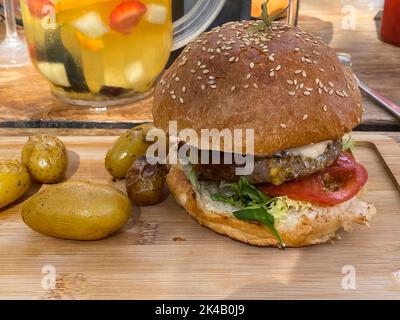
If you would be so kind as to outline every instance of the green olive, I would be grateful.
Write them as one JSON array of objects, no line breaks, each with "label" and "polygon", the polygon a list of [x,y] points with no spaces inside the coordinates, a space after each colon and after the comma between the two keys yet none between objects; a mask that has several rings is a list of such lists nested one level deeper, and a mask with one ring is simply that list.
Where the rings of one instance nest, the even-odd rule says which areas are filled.
[{"label": "green olive", "polygon": [[149,124],[140,125],[124,133],[116,140],[107,154],[105,160],[105,166],[107,170],[114,178],[121,179],[125,178],[129,169],[136,159],[146,154],[148,148],[153,142],[146,141],[146,136],[149,130],[153,129],[154,125],[149,123]]},{"label": "green olive", "polygon": [[124,193],[110,185],[92,183],[85,181],[70,181],[56,185],[49,186],[45,189],[26,201],[22,209],[22,217],[24,222],[32,229],[45,235],[60,238],[75,240],[96,240],[104,238],[114,233],[125,225],[130,218],[132,206],[130,201]]},{"label": "green olive", "polygon": [[31,179],[28,170],[18,161],[0,161],[0,209],[12,203],[17,200],[25,194],[29,188],[31,183]]},{"label": "green olive", "polygon": [[28,169],[34,179],[42,183],[54,183],[62,181],[65,175],[68,165],[68,155],[65,146],[61,140],[54,136],[46,135],[36,135],[29,138],[22,151],[22,162]]},{"label": "green olive", "polygon": [[146,157],[142,157],[137,159],[129,170],[127,176],[126,187],[128,196],[132,201],[135,204],[139,206],[146,206],[158,204],[163,200],[164,188],[166,181],[166,175],[167,171],[165,165],[157,164],[151,164],[147,162]]}]

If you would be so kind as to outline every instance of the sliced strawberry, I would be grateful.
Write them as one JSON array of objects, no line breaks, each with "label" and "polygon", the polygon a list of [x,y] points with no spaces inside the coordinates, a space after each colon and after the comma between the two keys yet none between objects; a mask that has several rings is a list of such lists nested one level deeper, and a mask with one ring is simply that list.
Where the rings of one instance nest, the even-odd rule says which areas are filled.
[{"label": "sliced strawberry", "polygon": [[138,24],[146,13],[147,12],[147,8],[142,2],[134,0],[128,0],[122,2],[114,8],[110,16],[110,27],[115,30],[124,34],[131,32],[134,27]]},{"label": "sliced strawberry", "polygon": [[54,7],[53,3],[49,0],[27,0],[28,7],[30,12],[32,16],[37,18],[41,18],[45,17],[48,13],[48,11],[43,9],[47,6],[49,6]]}]

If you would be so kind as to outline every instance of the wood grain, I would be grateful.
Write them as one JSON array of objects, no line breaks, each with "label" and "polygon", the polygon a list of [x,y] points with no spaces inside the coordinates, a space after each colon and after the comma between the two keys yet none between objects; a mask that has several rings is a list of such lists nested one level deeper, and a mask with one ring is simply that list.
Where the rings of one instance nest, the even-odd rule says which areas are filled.
[{"label": "wood grain", "polygon": [[[370,9],[364,2],[358,1],[353,4],[356,11],[356,30],[343,30],[342,21],[346,14],[342,12],[343,7],[341,0],[309,0],[302,2],[300,22],[304,29],[320,36],[336,50],[348,52],[353,56],[355,73],[368,85],[394,101],[400,105],[400,52],[400,48],[383,43],[377,38],[377,27],[374,18],[380,8]],[[42,127],[51,125],[65,127],[88,127],[92,123],[110,127],[124,127],[128,124],[146,121],[151,119],[151,98],[140,103],[103,110],[69,106],[60,102],[51,96],[47,83],[31,66],[20,69],[8,70],[0,69],[0,126],[7,127],[13,126]],[[400,121],[365,97],[364,102],[366,111],[363,118],[363,129],[394,131],[400,131]]]},{"label": "wood grain", "polygon": [[[134,208],[131,221],[121,232],[105,240],[93,242],[68,241],[45,237],[32,231],[22,223],[20,216],[21,203],[0,213],[0,298],[47,299],[181,299],[194,298],[253,299],[357,298],[400,298],[400,280],[393,275],[400,270],[400,186],[400,147],[391,139],[382,135],[356,133],[355,138],[360,141],[357,155],[360,161],[366,165],[370,175],[367,191],[363,197],[376,205],[378,213],[371,223],[371,228],[357,227],[353,233],[342,235],[343,239],[333,245],[329,244],[299,249],[280,250],[251,247],[216,234],[196,223],[170,198],[158,206],[143,208]],[[107,148],[116,137],[62,137],[68,148],[72,162],[67,177],[112,183],[123,190],[123,182],[113,183],[104,168],[103,159]],[[4,137],[0,138],[0,159],[19,158],[20,150],[26,137]],[[56,289],[43,290],[41,283],[43,278],[42,269],[45,265],[55,266],[57,275]],[[343,290],[341,284],[343,277],[342,268],[348,265],[355,266],[357,290]]]}]

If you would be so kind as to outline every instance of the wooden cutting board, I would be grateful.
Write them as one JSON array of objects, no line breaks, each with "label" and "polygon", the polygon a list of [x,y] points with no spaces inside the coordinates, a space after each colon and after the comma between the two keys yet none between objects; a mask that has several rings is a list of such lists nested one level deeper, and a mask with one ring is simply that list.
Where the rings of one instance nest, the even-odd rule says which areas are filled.
[{"label": "wooden cutting board", "polygon": [[[234,299],[349,298],[400,298],[400,163],[400,146],[386,136],[369,134],[353,134],[359,142],[357,153],[359,159],[368,169],[370,176],[368,190],[363,197],[376,205],[378,213],[371,223],[371,227],[356,227],[353,233],[342,233],[342,239],[336,243],[298,249],[259,248],[246,245],[216,234],[193,221],[174,201],[171,197],[158,206],[143,208],[134,208],[131,221],[121,232],[105,240],[92,242],[79,242],[49,238],[36,233],[25,226],[20,217],[21,203],[0,212],[0,298],[47,299],[163,299],[204,298]],[[124,182],[113,183],[104,167],[103,160],[107,149],[115,138],[109,137],[62,137],[69,150],[71,162],[67,178],[86,179],[99,182],[109,182],[123,189]],[[26,139],[15,137],[0,137],[0,159],[19,158],[20,150]],[[343,290],[342,282],[351,287],[355,284],[356,289]],[[55,275],[55,289],[48,285]],[[32,193],[41,187],[36,186]]]}]

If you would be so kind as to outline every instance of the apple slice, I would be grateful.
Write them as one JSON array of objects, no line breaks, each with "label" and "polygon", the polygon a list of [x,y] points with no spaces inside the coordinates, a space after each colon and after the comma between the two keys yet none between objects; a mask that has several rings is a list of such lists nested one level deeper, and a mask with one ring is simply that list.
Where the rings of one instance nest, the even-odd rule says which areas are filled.
[{"label": "apple slice", "polygon": [[110,16],[110,27],[114,30],[119,32],[123,34],[127,34],[131,32],[134,27],[139,24],[139,23],[147,11],[147,8],[142,2],[134,0],[128,0],[122,2],[115,7],[112,12]]},{"label": "apple slice", "polygon": [[91,11],[75,20],[72,23],[73,26],[86,36],[93,39],[101,38],[105,33],[109,32],[109,28],[104,24],[101,17],[97,12]]},{"label": "apple slice", "polygon": [[148,10],[146,16],[146,20],[151,23],[154,24],[165,24],[167,21],[167,17],[168,11],[166,7],[161,5],[151,4],[147,5]]}]

